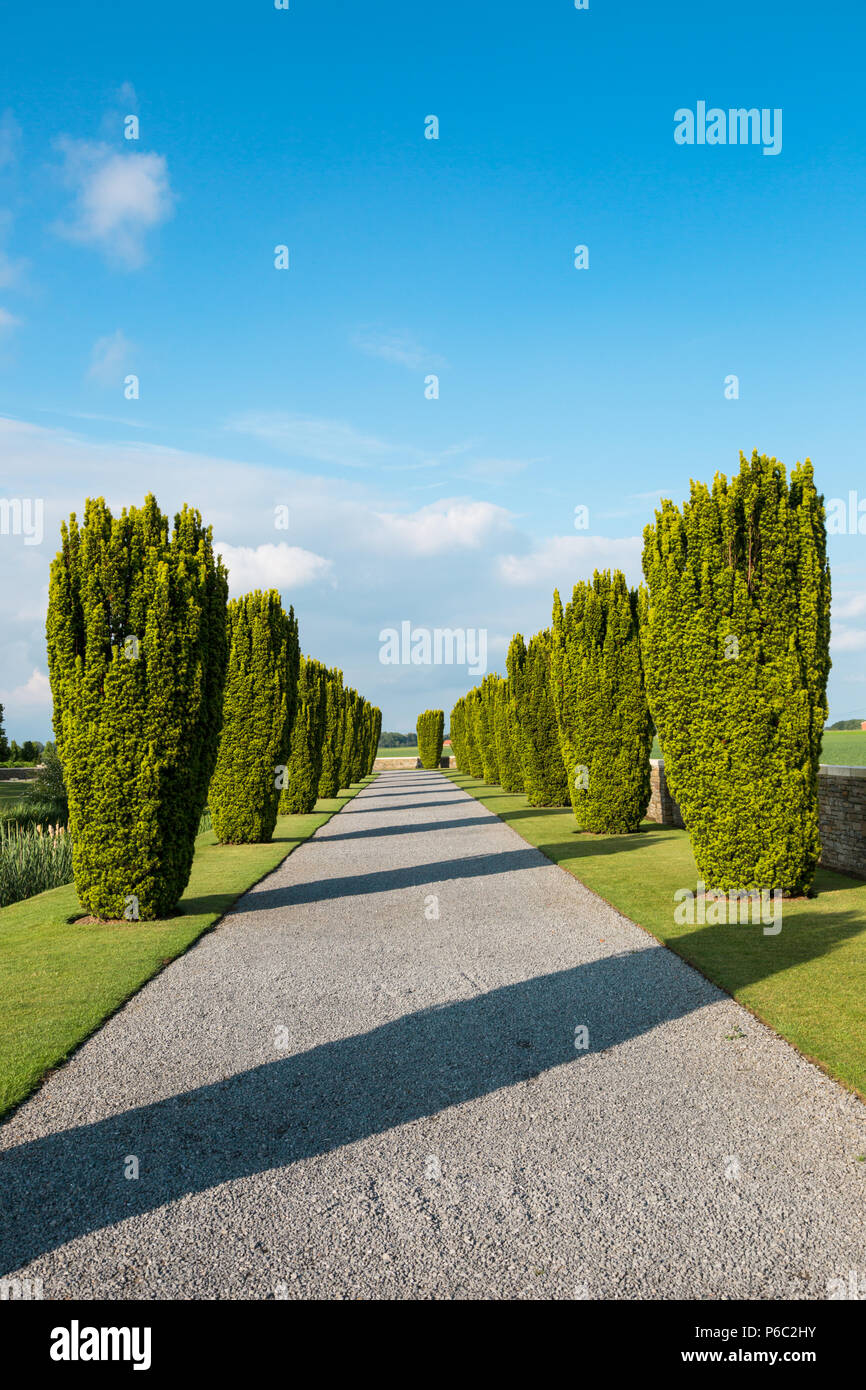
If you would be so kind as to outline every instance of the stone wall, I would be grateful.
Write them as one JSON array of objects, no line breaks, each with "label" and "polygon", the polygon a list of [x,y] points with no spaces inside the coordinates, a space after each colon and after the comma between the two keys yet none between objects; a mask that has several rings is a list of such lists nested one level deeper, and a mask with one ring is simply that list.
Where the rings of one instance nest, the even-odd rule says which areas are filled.
[{"label": "stone wall", "polygon": [[[819,808],[819,826],[822,846],[821,865],[866,879],[866,767],[823,765],[819,769],[818,786]],[[678,805],[670,795],[664,773],[664,761],[653,759],[651,763],[651,797],[646,817],[663,825],[684,826]]]},{"label": "stone wall", "polygon": [[823,866],[866,878],[866,767],[820,765],[818,782],[819,808],[819,824],[822,847],[821,862]]}]

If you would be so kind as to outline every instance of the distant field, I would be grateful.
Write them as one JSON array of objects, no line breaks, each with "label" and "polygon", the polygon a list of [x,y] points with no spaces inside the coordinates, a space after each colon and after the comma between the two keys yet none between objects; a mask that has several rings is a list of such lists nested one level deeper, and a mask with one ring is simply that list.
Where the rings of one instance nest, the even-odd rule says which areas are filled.
[{"label": "distant field", "polygon": [[[833,765],[866,766],[866,731],[829,731],[824,733],[820,759],[822,763]],[[657,737],[653,743],[651,758],[662,757]]]},{"label": "distant field", "polygon": [[406,747],[384,748],[377,748],[376,757],[418,757],[418,747],[404,746]]},{"label": "distant field", "polygon": [[5,803],[14,802],[20,800],[26,789],[26,784],[21,782],[16,782],[0,781],[0,804]]}]

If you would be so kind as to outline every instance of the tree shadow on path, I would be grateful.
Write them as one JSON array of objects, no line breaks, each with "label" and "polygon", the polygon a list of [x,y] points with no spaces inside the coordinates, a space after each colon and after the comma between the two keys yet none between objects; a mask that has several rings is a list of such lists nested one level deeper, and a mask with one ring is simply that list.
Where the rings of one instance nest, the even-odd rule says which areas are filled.
[{"label": "tree shadow on path", "polygon": [[[591,1052],[603,1052],[672,1019],[678,1019],[717,1000],[720,992],[657,946],[601,959],[410,1014],[357,1035],[322,1044],[167,1099],[0,1151],[0,1274],[8,1274],[71,1240],[225,1182],[297,1163],[504,1088],[529,1084],[542,1072],[563,1067],[562,1085],[570,1089],[579,1116],[583,1052],[574,1051],[575,1025],[587,1025]],[[131,1153],[139,1158],[140,1176],[135,1182],[124,1178],[124,1160]],[[130,1057],[128,1090],[134,1095],[141,1059]]]}]

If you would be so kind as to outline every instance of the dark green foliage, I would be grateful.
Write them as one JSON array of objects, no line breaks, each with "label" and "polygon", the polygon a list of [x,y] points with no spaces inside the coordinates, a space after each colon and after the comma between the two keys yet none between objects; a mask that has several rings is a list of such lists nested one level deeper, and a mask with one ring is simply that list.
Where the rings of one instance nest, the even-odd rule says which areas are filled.
[{"label": "dark green foliage", "polygon": [[718,474],[711,489],[693,481],[690,500],[680,510],[666,500],[644,533],[643,565],[649,592],[643,599],[642,646],[648,700],[662,745],[667,780],[689,831],[700,877],[718,890],[758,888],[802,892],[810,887],[819,855],[817,773],[822,730],[827,716],[825,692],[828,668],[830,588],[823,501],[815,489],[811,463],[795,466],[789,485],[782,465],[755,452],[730,483]]},{"label": "dark green foliage", "polygon": [[382,732],[377,746],[387,748],[409,746],[415,747],[417,734],[413,732],[405,734],[391,731]]},{"label": "dark green foliage", "polygon": [[371,775],[381,737],[382,713],[380,707],[372,707],[372,720],[366,767],[363,775]]},{"label": "dark green foliage", "polygon": [[573,597],[563,610],[558,592],[554,594],[551,682],[563,760],[568,771],[569,789],[574,813],[582,829],[601,834],[623,834],[637,832],[650,799],[649,755],[652,743],[652,731],[641,666],[636,593],[629,591],[622,572],[595,572],[591,583],[581,582],[574,586]]},{"label": "dark green foliage", "polygon": [[423,768],[430,770],[440,767],[441,762],[444,734],[444,710],[427,710],[418,716],[416,724],[419,755]]},{"label": "dark green foliage", "polygon": [[10,758],[10,749],[4,725],[4,707],[0,703],[0,763],[4,762]]},{"label": "dark green foliage", "polygon": [[271,839],[276,822],[296,705],[300,656],[297,625],[292,608],[285,614],[277,590],[255,591],[228,604],[230,650],[223,706],[223,724],[219,752],[208,798],[215,834],[222,843],[266,842]]},{"label": "dark green foliage", "polygon": [[327,719],[328,672],[323,663],[301,656],[297,692],[297,706],[293,725],[284,787],[279,798],[279,814],[308,814],[315,808],[322,769],[322,759]]},{"label": "dark green foliage", "polygon": [[479,738],[479,708],[481,697],[479,687],[475,687],[465,695],[465,712],[464,735],[467,749],[468,767],[469,774],[473,777],[481,779],[483,775],[483,763]]},{"label": "dark green foliage", "polygon": [[343,691],[343,710],[344,714],[343,735],[340,768],[340,787],[349,787],[360,775],[358,771],[359,756],[362,740],[361,722],[362,718],[362,698],[355,689],[349,688]]},{"label": "dark green foliage", "polygon": [[69,816],[68,799],[59,757],[53,745],[46,745],[41,756],[42,764],[35,779],[28,785],[23,801],[26,809],[38,817],[41,824],[67,825]]},{"label": "dark green foliage", "polygon": [[467,728],[466,697],[461,697],[456,703],[451,712],[450,719],[450,729],[451,749],[458,769],[464,773],[469,773],[469,756],[468,751]]},{"label": "dark green foliage", "polygon": [[491,672],[482,681],[479,689],[479,700],[477,708],[476,727],[482,762],[482,774],[484,781],[492,785],[499,784],[498,754],[496,744],[495,721],[495,698],[496,684],[500,678]]},{"label": "dark green foliage", "polygon": [[828,726],[828,731],[850,731],[854,730],[858,731],[862,729],[864,721],[860,719],[844,719],[836,722]]},{"label": "dark green foliage", "polygon": [[507,792],[521,792],[523,788],[523,773],[519,750],[515,742],[517,731],[517,724],[511,709],[511,689],[509,680],[499,678],[495,688],[494,711],[494,724],[500,785]]},{"label": "dark green foliage", "polygon": [[340,777],[344,727],[343,675],[339,668],[331,668],[328,673],[327,697],[321,768],[318,790],[318,796],[322,798],[332,798],[337,796],[341,786]]},{"label": "dark green foliage", "polygon": [[88,499],[81,528],[74,514],[62,529],[62,548],[51,565],[47,634],[56,739],[68,793],[76,888],[84,911],[101,918],[162,918],[172,911],[188,882],[197,831],[216,757],[227,656],[226,573],[198,512],[185,507],[175,518],[172,534],[152,495],[142,506],[112,517],[103,499]]},{"label": "dark green foliage", "polygon": [[527,647],[521,634],[516,634],[509,648],[508,668],[522,746],[524,787],[529,803],[534,806],[565,805],[569,800],[568,782],[559,743],[558,727],[550,689],[550,631],[542,631],[534,636]]}]

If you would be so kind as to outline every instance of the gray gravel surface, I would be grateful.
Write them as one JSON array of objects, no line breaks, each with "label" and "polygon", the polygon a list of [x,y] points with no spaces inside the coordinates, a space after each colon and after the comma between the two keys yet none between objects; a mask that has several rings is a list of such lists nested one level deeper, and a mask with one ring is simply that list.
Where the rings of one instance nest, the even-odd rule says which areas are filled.
[{"label": "gray gravel surface", "polygon": [[[666,949],[551,863],[440,773],[385,772],[236,905],[218,928],[150,983],[0,1128],[0,1271],[42,1280],[47,1298],[825,1298],[832,1279],[865,1278],[866,1108]],[[575,1050],[575,1028],[588,1028],[589,1048]]]}]

